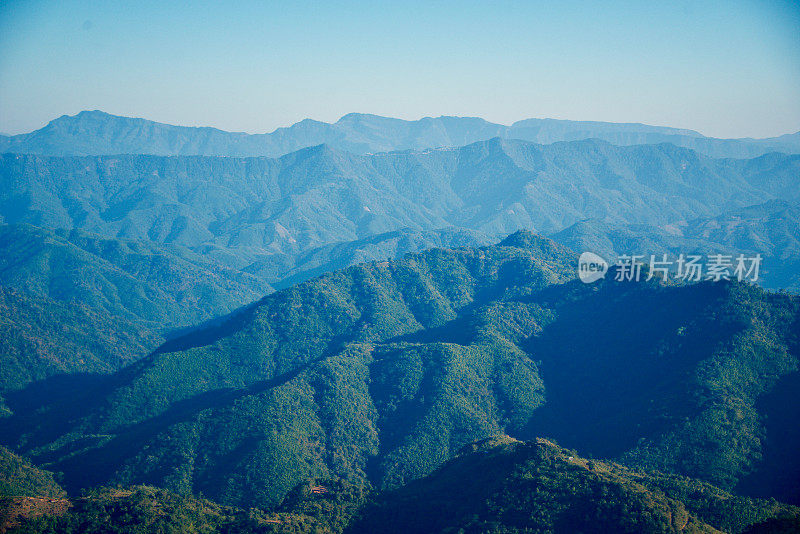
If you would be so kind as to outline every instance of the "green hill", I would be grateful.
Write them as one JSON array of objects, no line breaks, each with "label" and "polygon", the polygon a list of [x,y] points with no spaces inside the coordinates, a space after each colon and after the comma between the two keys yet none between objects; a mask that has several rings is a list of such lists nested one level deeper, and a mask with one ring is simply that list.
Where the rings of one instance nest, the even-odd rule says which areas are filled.
[{"label": "green hill", "polygon": [[[745,477],[780,465],[784,473],[800,473],[798,460],[778,453],[793,447],[792,433],[772,432],[774,447],[766,447],[765,409],[759,400],[797,371],[799,298],[736,283],[706,283],[690,286],[666,286],[656,282],[582,284],[572,279],[574,255],[551,242],[527,233],[517,233],[496,246],[479,249],[432,250],[395,261],[361,265],[332,273],[270,295],[224,322],[169,342],[155,353],[117,373],[79,403],[81,417],[65,418],[59,405],[0,421],[0,437],[48,468],[62,472],[68,490],[108,483],[158,485],[179,492],[199,492],[227,504],[271,506],[304,479],[338,476],[390,489],[431,473],[467,443],[502,432],[528,439],[543,435],[595,456],[612,457],[633,465],[697,477],[731,489]],[[754,494],[787,498],[777,486],[754,486]]]},{"label": "green hill", "polygon": [[33,294],[64,302],[77,302],[103,310],[118,318],[138,323],[157,331],[191,325],[229,312],[260,297],[271,289],[268,284],[251,275],[218,265],[182,247],[149,242],[103,238],[77,230],[50,230],[23,224],[19,225],[0,225],[0,284]]},{"label": "green hill", "polygon": [[[96,382],[98,375],[109,374],[145,355],[163,340],[158,334],[102,310],[75,303],[60,302],[44,297],[32,296],[0,285],[0,408],[5,416],[12,411],[31,411],[49,400],[60,399],[60,402],[71,402],[60,397],[82,391],[88,384]],[[31,383],[40,381],[33,389],[26,389]]]},{"label": "green hill", "polygon": [[[554,244],[530,235],[516,237],[504,246],[484,249],[434,250],[394,262],[361,265],[327,275],[268,296],[224,324],[174,341],[111,378],[110,392],[93,395],[81,409],[86,415],[53,442],[52,427],[64,421],[62,406],[55,406],[31,419],[21,416],[9,420],[0,435],[34,453],[38,461],[64,472],[70,488],[77,489],[113,480],[125,484],[146,480],[179,491],[198,491],[227,503],[275,504],[302,479],[332,475],[374,479],[380,484],[397,484],[428,473],[462,445],[509,425],[519,426],[542,401],[542,386],[533,363],[513,343],[489,337],[472,342],[454,339],[427,341],[400,337],[435,332],[452,322],[470,321],[468,310],[492,301],[521,296],[572,276],[572,255]],[[538,312],[522,309],[519,321],[533,320]]]},{"label": "green hill", "polygon": [[800,521],[800,508],[775,502],[733,495],[711,485],[685,477],[633,470],[617,463],[584,458],[543,438],[524,442],[500,435],[467,445],[430,475],[397,489],[379,492],[341,480],[312,479],[295,487],[277,508],[268,509],[224,507],[205,499],[144,486],[96,489],[71,500],[70,506],[51,510],[33,503],[16,519],[14,533],[127,532],[219,532],[321,534],[470,532],[493,533],[536,532],[570,533],[579,532],[613,532],[754,533],[781,526],[790,527]]},{"label": "green hill", "polygon": [[269,258],[264,261],[257,261],[242,270],[252,273],[269,280],[278,280],[272,284],[277,288],[283,288],[329,272],[366,262],[391,260],[399,258],[408,253],[418,253],[430,248],[448,248],[477,247],[500,241],[484,233],[451,227],[446,227],[434,230],[412,230],[407,228],[375,235],[354,241],[324,245],[294,256],[288,256],[286,264],[279,271],[271,272],[263,270],[273,268],[275,261]]},{"label": "green hill", "polygon": [[709,485],[686,478],[634,471],[615,463],[585,459],[544,439],[522,442],[506,437],[499,437],[471,445],[428,477],[379,496],[349,528],[347,532],[402,533],[464,532],[505,533],[527,532],[584,533],[729,532],[744,532],[751,526],[782,515],[800,518],[800,509],[768,501],[737,497]]},{"label": "green hill", "polygon": [[58,484],[51,473],[38,469],[22,458],[3,447],[0,447],[0,497],[17,496],[25,496],[49,498],[65,497],[66,493]]}]

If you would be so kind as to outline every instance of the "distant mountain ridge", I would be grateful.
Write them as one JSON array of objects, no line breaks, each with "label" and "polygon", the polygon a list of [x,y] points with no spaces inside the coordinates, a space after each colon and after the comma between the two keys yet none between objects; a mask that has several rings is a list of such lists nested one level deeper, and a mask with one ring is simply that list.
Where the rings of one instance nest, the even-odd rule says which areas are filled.
[{"label": "distant mountain ridge", "polygon": [[100,155],[123,154],[241,156],[260,156],[277,157],[306,147],[324,144],[358,154],[408,150],[419,150],[449,146],[461,146],[493,138],[516,139],[546,144],[595,138],[619,145],[672,143],[714,157],[750,158],[770,152],[800,153],[800,132],[767,139],[722,139],[707,137],[690,130],[631,123],[617,123],[547,119],[524,119],[509,126],[488,122],[481,118],[444,116],[411,121],[368,114],[350,113],[333,124],[307,119],[287,127],[279,128],[270,133],[252,134],[225,131],[210,127],[192,127],[176,126],[143,119],[118,116],[98,111],[84,111],[72,116],[65,115],[30,133],[0,137],[0,152],[27,153],[45,155]]},{"label": "distant mountain ridge", "polygon": [[506,235],[524,227],[546,235],[587,218],[602,218],[610,222],[661,225],[703,217],[780,198],[794,202],[800,200],[797,183],[800,155],[771,154],[748,160],[717,160],[669,144],[622,147],[595,140],[544,145],[495,138],[459,148],[356,156],[325,145],[307,148],[276,159],[191,156],[170,157],[135,155],[80,157],[56,157],[10,154],[0,155],[0,222],[29,224],[49,228],[80,229],[108,237],[180,244],[241,269],[267,255],[295,254],[332,243],[352,241],[403,228],[429,230],[452,226],[495,235]]},{"label": "distant mountain ridge", "polygon": [[[669,235],[688,221],[708,220],[736,210],[772,202],[800,203],[800,155],[771,154],[747,160],[718,160],[669,144],[620,147],[597,139],[544,145],[495,138],[458,148],[357,155],[321,144],[277,158],[133,155],[62,157],[0,153],[0,224],[90,233],[88,255],[71,245],[57,248],[52,240],[24,238],[30,245],[62,254],[96,268],[107,263],[105,258],[91,259],[92,251],[108,249],[121,253],[122,271],[135,273],[147,265],[154,267],[143,279],[168,281],[167,272],[191,273],[193,290],[174,284],[135,293],[136,297],[121,303],[112,287],[144,287],[114,267],[98,285],[107,294],[82,301],[88,304],[114,307],[132,320],[131,312],[149,321],[160,320],[150,312],[169,314],[171,326],[184,326],[227,311],[270,290],[358,262],[389,259],[432,246],[452,247],[484,245],[523,228],[549,235],[590,219],[595,233],[609,226],[637,228],[630,236],[679,248],[688,243],[713,240]],[[778,212],[766,224],[753,217],[741,219],[740,234],[751,225],[760,238],[730,240],[713,245],[721,250],[758,250],[775,258],[785,275],[771,287],[792,287],[798,283],[786,261],[800,257],[796,239],[798,224],[790,211]],[[48,255],[37,256],[30,247],[15,245],[16,239],[5,239],[7,258],[15,265],[0,272],[0,280],[20,288],[25,277],[53,296],[51,283],[68,272],[48,269]],[[607,238],[591,237],[582,229],[584,239],[554,236],[577,250],[588,250],[584,243],[601,253],[610,248]],[[155,290],[173,294],[167,307],[154,308]],[[659,252],[655,247],[638,246],[616,252],[632,253]],[[200,306],[172,308],[176,302],[197,302]],[[83,282],[103,277],[80,275]],[[229,299],[219,289],[234,289]],[[203,286],[209,291],[198,302]]]}]

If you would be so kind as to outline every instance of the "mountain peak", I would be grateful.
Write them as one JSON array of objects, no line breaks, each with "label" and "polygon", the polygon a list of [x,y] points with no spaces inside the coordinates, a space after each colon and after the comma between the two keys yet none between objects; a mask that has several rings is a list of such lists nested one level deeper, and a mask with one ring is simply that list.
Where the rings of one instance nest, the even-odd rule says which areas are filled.
[{"label": "mountain peak", "polygon": [[37,132],[52,130],[59,132],[83,132],[88,135],[97,135],[95,131],[103,127],[103,125],[113,122],[118,124],[131,123],[137,121],[142,121],[145,119],[137,119],[109,114],[100,110],[85,110],[73,115],[63,115],[51,121],[43,128]]},{"label": "mountain peak", "polygon": [[94,110],[85,110],[81,111],[73,117],[81,118],[90,117],[111,117],[126,118],[119,116],[110,114],[101,110],[96,109]]},{"label": "mountain peak", "polygon": [[307,147],[285,155],[281,158],[295,158],[304,159],[317,157],[318,158],[328,158],[333,157],[342,152],[338,150],[334,147],[327,143],[323,143]]},{"label": "mountain peak", "polygon": [[352,112],[342,116],[335,124],[340,124],[357,122],[361,122],[367,120],[401,120],[399,119],[394,119],[372,114],[366,113],[362,113]]},{"label": "mountain peak", "polygon": [[113,115],[100,110],[83,110],[74,115],[69,115],[65,114],[51,121],[47,124],[71,122],[71,123],[75,122],[94,121],[102,119],[120,119],[133,120],[129,118]]},{"label": "mountain peak", "polygon": [[522,229],[510,235],[501,241],[497,246],[506,247],[512,247],[530,250],[545,250],[558,253],[569,253],[570,251],[552,240],[535,233],[528,229]]}]

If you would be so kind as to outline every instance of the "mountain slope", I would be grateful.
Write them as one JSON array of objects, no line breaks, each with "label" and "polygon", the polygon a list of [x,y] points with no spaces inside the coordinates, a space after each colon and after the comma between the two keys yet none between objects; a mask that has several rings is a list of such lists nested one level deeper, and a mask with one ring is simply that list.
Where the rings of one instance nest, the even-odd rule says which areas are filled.
[{"label": "mountain slope", "polygon": [[31,506],[10,520],[21,532],[107,532],[192,530],[197,531],[352,534],[366,532],[602,532],[758,532],[780,524],[795,525],[800,521],[800,509],[773,501],[735,496],[713,486],[687,478],[632,470],[612,462],[588,460],[543,438],[523,443],[507,436],[496,436],[464,446],[457,455],[429,476],[393,491],[373,492],[342,480],[315,479],[297,486],[277,508],[268,511],[220,506],[210,501],[151,487],[102,488],[73,499],[68,504],[49,509],[52,499]]},{"label": "mountain slope", "polygon": [[[27,496],[49,498],[56,498],[66,496],[65,492],[56,482],[51,473],[38,469],[31,465],[24,459],[0,446],[0,498],[10,496]],[[0,520],[0,525],[4,521]]]},{"label": "mountain slope", "polygon": [[684,478],[632,471],[618,464],[585,459],[544,439],[528,442],[520,442],[507,437],[498,437],[468,446],[455,458],[428,477],[378,497],[376,504],[362,513],[363,518],[350,527],[349,532],[499,532],[510,533],[535,531],[540,532],[742,532],[752,525],[782,514],[800,515],[800,509],[775,503],[732,496],[714,487]]},{"label": "mountain slope", "polygon": [[[169,531],[176,530],[242,532],[307,533],[328,534],[372,532],[514,532],[542,531],[547,532],[761,532],[782,524],[790,528],[800,522],[800,509],[773,501],[742,498],[689,478],[634,471],[610,462],[587,460],[544,439],[524,443],[502,435],[464,446],[457,456],[432,474],[395,491],[374,493],[341,480],[311,480],[296,487],[278,508],[268,511],[227,507],[188,495],[179,495],[153,487],[101,488],[63,504],[64,499],[39,501],[16,513],[14,502],[6,511],[6,525],[12,526],[12,532],[88,532]],[[0,508],[0,529],[4,527]]]},{"label": "mountain slope", "polygon": [[[0,421],[0,437],[48,468],[64,472],[68,489],[110,482],[159,484],[176,491],[200,491],[223,502],[264,506],[278,502],[294,485],[310,478],[338,476],[392,488],[431,473],[464,444],[502,431],[523,437],[552,436],[569,446],[644,467],[685,474],[732,488],[746,476],[775,468],[793,446],[789,432],[777,439],[778,448],[765,448],[764,410],[758,400],[797,370],[800,298],[733,283],[705,283],[692,286],[664,286],[654,281],[625,284],[608,280],[591,285],[572,282],[574,255],[553,243],[528,233],[517,233],[496,246],[479,249],[432,250],[395,261],[354,266],[275,293],[220,324],[176,339],[76,400],[68,417],[59,405]],[[762,496],[785,497],[780,488],[766,484],[755,491]],[[797,458],[781,465],[783,472],[800,474]]]},{"label": "mountain slope", "polygon": [[[157,334],[121,318],[112,316],[102,310],[75,303],[65,303],[42,297],[32,296],[0,285],[0,413],[7,416],[10,411],[33,409],[58,392],[65,379],[58,375],[72,375],[71,380],[78,389],[92,383],[93,376],[110,373],[145,355],[163,339]],[[41,382],[36,389],[21,392],[33,382],[42,381],[49,378],[50,382]]]},{"label": "mountain slope", "polygon": [[22,224],[18,225],[0,225],[0,284],[33,294],[65,302],[75,302],[102,309],[115,316],[160,331],[185,326],[227,313],[258,298],[272,289],[257,277],[218,265],[182,247],[149,242],[104,238],[77,230],[50,230]]},{"label": "mountain slope", "polygon": [[255,262],[275,261],[332,243],[352,241],[404,228],[422,231],[454,226],[497,236],[523,228],[553,233],[586,218],[601,218],[612,223],[661,225],[715,215],[729,210],[778,198],[793,201],[800,199],[796,181],[800,156],[771,155],[751,160],[714,160],[669,145],[617,147],[595,140],[542,146],[497,139],[452,150],[357,156],[323,146],[302,150],[278,159],[130,156],[66,158],[13,155],[0,156],[0,219],[7,223],[25,223],[48,228],[80,229],[107,237],[183,245],[237,270]]},{"label": "mountain slope", "polygon": [[[525,436],[552,436],[561,443],[596,456],[618,458],[628,464],[701,478],[729,490],[750,473],[785,461],[783,456],[768,455],[764,447],[766,415],[757,400],[798,369],[798,333],[800,329],[800,299],[795,296],[767,293],[755,287],[736,283],[705,283],[692,286],[653,288],[641,283],[626,284],[602,283],[596,292],[581,287],[572,294],[554,296],[556,319],[539,335],[528,340],[526,350],[536,359],[550,399],[529,422]],[[783,470],[800,475],[800,462],[793,460],[783,464]],[[769,495],[786,499],[776,485]],[[794,443],[787,432],[784,443]]]},{"label": "mountain slope", "polygon": [[446,247],[476,246],[489,242],[491,238],[477,232],[449,228],[427,231],[400,230],[376,235],[358,241],[332,244],[297,255],[268,256],[240,269],[229,268],[207,257],[177,245],[102,237],[78,230],[51,230],[24,224],[0,225],[0,284],[19,291],[64,302],[75,302],[104,310],[112,315],[164,333],[197,324],[226,314],[257,299],[273,290],[264,280],[269,279],[284,287],[306,280],[320,274],[367,261],[393,259],[409,252],[417,252],[435,246]]},{"label": "mountain slope", "polygon": [[16,534],[26,533],[45,534],[87,533],[174,532],[296,533],[311,532],[323,534],[332,531],[318,530],[313,519],[297,516],[269,514],[256,510],[245,510],[222,506],[207,500],[187,495],[176,494],[154,487],[139,486],[127,488],[103,488],[91,491],[79,498],[55,501],[8,503],[5,525],[0,520],[0,530],[5,526],[10,528],[8,532]]},{"label": "mountain slope", "polygon": [[[316,248],[292,258],[293,268],[280,272],[280,280],[273,285],[277,287],[285,287],[325,273],[362,263],[400,258],[405,254],[420,252],[430,248],[448,248],[477,247],[498,241],[484,233],[462,229],[449,227],[427,231],[415,231],[406,228],[367,237],[356,241],[326,245]],[[257,262],[244,268],[245,272],[257,274],[263,278],[272,278],[268,272],[264,272],[261,262]],[[268,261],[266,265],[271,266],[273,262]]]},{"label": "mountain slope", "polygon": [[366,114],[351,113],[332,124],[307,119],[286,128],[279,128],[268,134],[249,134],[223,131],[213,128],[181,127],[140,119],[116,116],[98,111],[85,111],[73,116],[63,116],[52,121],[42,128],[31,133],[12,136],[0,136],[0,151],[60,156],[67,155],[150,154],[161,155],[262,156],[276,157],[310,146],[328,144],[336,148],[360,154],[401,150],[419,150],[447,146],[461,146],[497,137],[523,140],[546,144],[596,138],[620,145],[671,143],[714,157],[755,157],[770,152],[800,153],[800,134],[791,134],[769,139],[720,139],[704,137],[695,131],[644,125],[546,119],[528,119],[506,126],[468,117],[428,117],[415,121],[409,121]]},{"label": "mountain slope", "polygon": [[[541,401],[541,385],[534,365],[512,344],[487,339],[461,346],[455,339],[426,343],[398,337],[444,326],[478,303],[564,280],[572,272],[571,255],[552,243],[531,237],[496,248],[452,251],[434,250],[395,262],[361,265],[318,278],[267,297],[228,323],[168,344],[155,354],[123,370],[98,392],[72,401],[84,418],[65,417],[63,407],[7,420],[0,435],[27,450],[36,449],[37,460],[66,472],[70,488],[86,487],[111,478],[125,484],[146,479],[180,491],[201,491],[227,502],[274,503],[300,481],[317,476],[338,475],[395,484],[427,474],[461,445],[509,425],[518,426]],[[55,427],[64,435],[52,443]],[[384,437],[378,429],[397,429]]]}]

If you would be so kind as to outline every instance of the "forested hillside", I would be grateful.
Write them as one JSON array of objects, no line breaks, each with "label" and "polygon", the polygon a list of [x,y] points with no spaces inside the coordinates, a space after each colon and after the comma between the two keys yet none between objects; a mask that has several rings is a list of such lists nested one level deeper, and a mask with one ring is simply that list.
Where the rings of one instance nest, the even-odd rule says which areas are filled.
[{"label": "forested hillside", "polygon": [[64,491],[53,478],[53,474],[36,468],[24,459],[20,457],[3,447],[0,447],[0,498],[12,496],[26,496],[46,498],[55,498],[67,496]]},{"label": "forested hillside", "polygon": [[239,269],[256,263],[263,272],[278,272],[298,254],[335,243],[349,242],[400,229],[427,230],[456,227],[498,237],[523,228],[543,233],[555,232],[586,218],[602,219],[605,223],[664,225],[678,223],[776,199],[795,202],[800,198],[796,184],[800,156],[773,154],[750,160],[714,160],[672,145],[617,147],[597,140],[542,145],[493,139],[460,148],[359,156],[322,146],[305,149],[276,159],[258,158],[163,157],[134,155],[59,158],[7,154],[0,157],[0,218],[4,223],[26,223],[46,228],[79,229],[106,237],[182,245],[214,262]]},{"label": "forested hillside", "polygon": [[735,533],[790,532],[800,524],[800,509],[770,500],[737,497],[711,485],[684,477],[632,470],[617,463],[584,458],[543,438],[524,443],[500,434],[465,446],[454,458],[428,476],[399,489],[379,492],[338,479],[312,479],[295,487],[279,506],[268,510],[222,506],[210,501],[146,486],[97,489],[69,501],[70,506],[30,503],[26,510],[6,509],[19,514],[11,521],[13,533],[185,532],[210,532],[319,534],[467,532],[507,533],[512,532],[622,532],[626,533],[717,532]]},{"label": "forested hillside", "polygon": [[531,532],[666,533],[673,532],[747,532],[777,517],[783,517],[797,525],[800,520],[800,509],[768,501],[736,497],[710,485],[681,477],[634,471],[616,463],[582,458],[574,451],[564,449],[545,439],[522,443],[504,435],[466,446],[457,457],[426,478],[379,496],[350,527],[349,532],[402,533],[450,532],[454,531],[504,533]]},{"label": "forested hillside", "polygon": [[[154,332],[123,319],[78,303],[63,303],[44,297],[35,297],[0,285],[0,354],[2,358],[0,369],[0,418],[18,410],[31,411],[49,398],[64,402],[74,388],[79,391],[84,385],[96,381],[99,376],[111,373],[143,356],[158,346],[163,338]],[[38,383],[31,389],[26,389],[33,383]]]},{"label": "forested hillside", "polygon": [[[705,283],[692,286],[665,286],[657,282],[617,283],[610,279],[590,286],[572,281],[574,254],[531,233],[517,233],[494,247],[450,251],[436,249],[400,260],[351,267],[275,293],[220,324],[173,341],[149,357],[126,368],[68,410],[52,405],[34,415],[6,418],[0,425],[6,444],[23,450],[41,465],[64,473],[64,485],[73,489],[106,483],[151,483],[177,491],[199,492],[230,505],[275,505],[293,486],[309,478],[339,476],[389,489],[431,473],[465,444],[503,431],[519,437],[552,436],[568,447],[635,465],[694,476],[732,489],[746,475],[772,466],[776,460],[764,452],[764,419],[758,401],[781,378],[797,371],[798,298],[736,283]],[[772,487],[761,496],[786,497]],[[782,469],[798,473],[794,459]]]},{"label": "forested hillside", "polygon": [[236,270],[224,267],[180,246],[100,237],[77,230],[51,230],[21,224],[17,225],[0,225],[0,285],[62,302],[77,302],[103,311],[122,320],[133,322],[156,331],[166,332],[170,329],[192,325],[207,319],[228,313],[255,300],[272,289],[258,277]]}]

